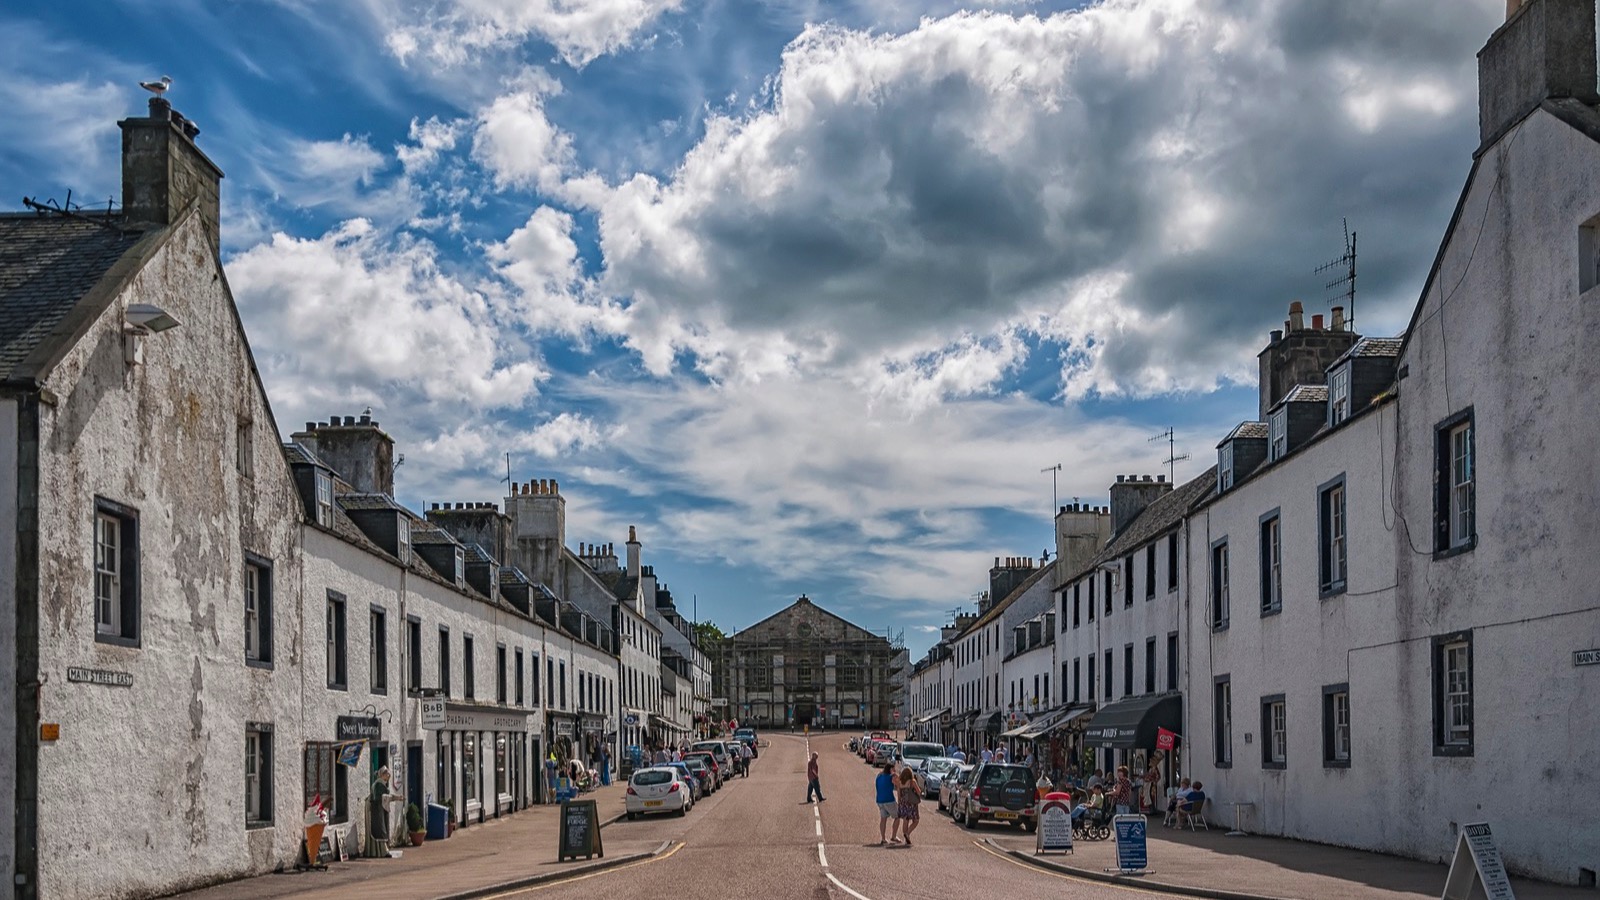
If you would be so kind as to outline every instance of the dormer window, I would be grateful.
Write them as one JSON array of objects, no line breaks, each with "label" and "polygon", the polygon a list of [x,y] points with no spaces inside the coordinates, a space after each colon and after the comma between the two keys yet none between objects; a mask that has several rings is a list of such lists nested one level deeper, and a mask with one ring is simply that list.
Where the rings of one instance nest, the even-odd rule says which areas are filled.
[{"label": "dormer window", "polygon": [[1234,447],[1233,442],[1229,441],[1218,448],[1218,492],[1227,491],[1233,486],[1234,478],[1233,451]]},{"label": "dormer window", "polygon": [[411,540],[410,523],[403,513],[397,516],[396,543],[397,557],[403,565],[409,565],[411,557]]},{"label": "dormer window", "polygon": [[315,507],[316,523],[323,527],[332,527],[332,477],[327,471],[318,470],[315,475],[315,492],[316,500]]},{"label": "dormer window", "polygon": [[455,570],[455,580],[458,586],[464,582],[466,568],[464,548],[456,547],[454,552]]},{"label": "dormer window", "polygon": [[1287,454],[1287,408],[1280,408],[1269,416],[1269,459],[1274,462]]},{"label": "dormer window", "polygon": [[1346,363],[1329,374],[1329,426],[1336,426],[1349,417],[1351,411],[1350,392],[1350,366]]}]

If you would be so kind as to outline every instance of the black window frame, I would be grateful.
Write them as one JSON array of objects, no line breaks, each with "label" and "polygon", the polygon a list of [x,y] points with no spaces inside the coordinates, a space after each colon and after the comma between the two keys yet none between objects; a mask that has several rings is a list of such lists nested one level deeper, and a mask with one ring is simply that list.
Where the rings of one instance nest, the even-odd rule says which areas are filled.
[{"label": "black window frame", "polygon": [[333,664],[326,673],[328,690],[348,691],[348,598],[341,592],[329,588],[326,592],[325,615],[325,642],[333,645]]},{"label": "black window frame", "polygon": [[[1474,551],[1478,541],[1476,529],[1476,492],[1477,476],[1476,436],[1474,407],[1469,406],[1435,424],[1434,507],[1434,559],[1443,559]],[[1467,426],[1472,479],[1469,489],[1469,502],[1470,534],[1461,544],[1451,544],[1453,453],[1450,434],[1463,423]]]},{"label": "black window frame", "polygon": [[438,646],[439,650],[438,667],[438,689],[445,698],[451,697],[450,630],[447,625],[440,625],[438,629]]},{"label": "black window frame", "polygon": [[1175,531],[1168,536],[1168,572],[1167,585],[1169,593],[1178,589],[1180,576],[1179,553],[1179,533]]},{"label": "black window frame", "polygon": [[[1260,599],[1259,610],[1262,618],[1282,613],[1283,594],[1282,583],[1282,557],[1283,541],[1281,508],[1275,507],[1258,518],[1259,569],[1260,577]],[[1278,571],[1274,573],[1272,566],[1272,549],[1269,539],[1269,528],[1275,528],[1277,533]]]},{"label": "black window frame", "polygon": [[1145,643],[1145,672],[1144,693],[1153,694],[1156,690],[1157,659],[1156,654],[1157,640],[1155,636],[1148,636]]},{"label": "black window frame", "polygon": [[1167,668],[1166,691],[1175,691],[1179,690],[1179,672],[1181,664],[1181,648],[1180,631],[1170,631],[1167,636]]},{"label": "black window frame", "polygon": [[1134,562],[1137,554],[1131,553],[1124,558],[1123,572],[1124,582],[1123,588],[1124,600],[1124,608],[1131,608],[1134,604],[1135,593],[1134,588]]},{"label": "black window frame", "polygon": [[1073,702],[1081,702],[1082,695],[1081,664],[1081,659],[1074,656],[1073,663],[1073,673],[1072,677],[1073,691]]},{"label": "black window frame", "polygon": [[1081,592],[1082,582],[1080,581],[1073,585],[1073,604],[1072,627],[1077,630],[1081,625]]},{"label": "black window frame", "polygon": [[565,660],[558,660],[558,684],[559,710],[567,710],[567,668]]},{"label": "black window frame", "polygon": [[476,700],[475,657],[475,638],[473,634],[464,632],[462,637],[463,683],[463,700]]},{"label": "black window frame", "polygon": [[[1211,631],[1216,632],[1228,630],[1231,619],[1231,555],[1228,536],[1223,536],[1210,544],[1210,576],[1209,580],[1211,589],[1208,607]],[[1219,558],[1224,564],[1219,566]]]},{"label": "black window frame", "polygon": [[[1268,770],[1283,770],[1287,769],[1289,731],[1287,721],[1287,710],[1286,695],[1282,693],[1265,695],[1260,698],[1260,747],[1262,768]],[[1277,704],[1282,704],[1284,709],[1284,751],[1282,760],[1272,760],[1271,707]]]},{"label": "black window frame", "polygon": [[1086,666],[1087,673],[1086,677],[1087,695],[1089,701],[1092,702],[1097,698],[1096,672],[1097,660],[1095,653],[1091,652],[1085,656],[1087,665]]},{"label": "black window frame", "polygon": [[555,706],[556,672],[555,665],[555,657],[546,657],[545,698],[545,707],[550,708]]},{"label": "black window frame", "polygon": [[521,646],[514,649],[514,674],[515,680],[514,705],[520,708],[525,706],[525,651]]},{"label": "black window frame", "polygon": [[[1349,683],[1324,685],[1322,690],[1323,704],[1322,720],[1323,740],[1323,764],[1325,768],[1350,768],[1353,752],[1353,710],[1350,706]],[[1351,731],[1345,758],[1341,759],[1336,756],[1336,696],[1345,696],[1347,709],[1351,711],[1352,721],[1346,725]]]},{"label": "black window frame", "polygon": [[1107,617],[1113,614],[1114,608],[1114,596],[1113,583],[1114,571],[1110,568],[1106,568],[1104,571],[1103,597],[1104,607],[1103,615]]},{"label": "black window frame", "polygon": [[1104,689],[1103,693],[1104,699],[1109,700],[1114,698],[1114,679],[1112,671],[1114,651],[1108,649],[1104,651]]},{"label": "black window frame", "polygon": [[[248,830],[274,827],[274,770],[273,723],[246,721],[245,728],[246,764],[244,786],[244,827]],[[260,751],[256,775],[260,796],[256,798],[260,814],[254,817],[250,817],[249,810],[251,800],[248,767],[250,762],[249,739],[253,734],[256,738]]]},{"label": "black window frame", "polygon": [[497,704],[507,705],[509,701],[508,664],[508,649],[505,643],[497,642],[496,647],[496,659],[497,675],[496,690]]},{"label": "black window frame", "polygon": [[1145,596],[1146,601],[1153,601],[1156,595],[1157,546],[1155,541],[1151,541],[1145,548],[1146,573]]},{"label": "black window frame", "polygon": [[1131,696],[1134,692],[1134,673],[1135,645],[1131,642],[1124,644],[1123,670],[1124,674],[1123,697]]},{"label": "black window frame", "polygon": [[1221,769],[1231,768],[1233,764],[1232,743],[1233,722],[1231,684],[1231,673],[1214,676],[1212,701],[1214,767]]},{"label": "black window frame", "polygon": [[374,695],[384,696],[388,695],[389,679],[387,645],[387,629],[388,609],[380,604],[373,603],[369,604],[369,692]]},{"label": "black window frame", "polygon": [[[114,633],[100,631],[96,587],[91,590],[91,619],[94,623],[94,638],[97,643],[140,649],[142,642],[142,603],[140,555],[140,515],[137,508],[97,495],[94,499],[94,512],[90,545],[93,549],[98,543],[99,517],[103,515],[118,521],[118,627]],[[97,569],[92,558],[90,572],[96,573]]]},{"label": "black window frame", "polygon": [[1096,606],[1097,602],[1096,597],[1096,580],[1091,572],[1086,579],[1089,587],[1088,592],[1086,622],[1095,622],[1097,613]]},{"label": "black window frame", "polygon": [[531,706],[539,707],[544,705],[541,693],[541,654],[530,650],[530,669],[531,673],[530,694]]},{"label": "black window frame", "polygon": [[[1350,525],[1348,516],[1349,498],[1346,473],[1342,473],[1317,486],[1318,553],[1319,597],[1324,599],[1344,594],[1348,588],[1350,557],[1349,548]],[[1343,554],[1339,580],[1333,580],[1331,536],[1329,530],[1332,506],[1330,494],[1336,489],[1340,490],[1341,510],[1341,520],[1343,527]]]},{"label": "black window frame", "polygon": [[[1471,757],[1475,755],[1475,655],[1472,629],[1467,629],[1431,637],[1431,664],[1433,736],[1433,755],[1437,757]],[[1447,741],[1447,731],[1445,651],[1448,647],[1459,643],[1465,643],[1467,662],[1467,690],[1470,717],[1468,739],[1464,742]]]},{"label": "black window frame", "polygon": [[[257,573],[256,654],[252,656],[247,642],[244,650],[244,663],[247,667],[268,670],[274,669],[273,624],[273,563],[269,558],[246,550],[243,574],[247,585],[250,570],[255,569]],[[249,625],[247,621],[245,627],[248,632]]]},{"label": "black window frame", "polygon": [[408,693],[417,694],[421,692],[423,685],[421,621],[420,617],[407,614],[405,618],[407,637],[407,658]]}]

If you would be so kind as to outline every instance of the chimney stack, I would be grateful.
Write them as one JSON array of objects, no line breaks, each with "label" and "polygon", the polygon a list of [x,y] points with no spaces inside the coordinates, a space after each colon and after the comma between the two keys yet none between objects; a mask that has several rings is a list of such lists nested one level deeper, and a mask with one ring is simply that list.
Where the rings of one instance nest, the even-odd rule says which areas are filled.
[{"label": "chimney stack", "polygon": [[1144,509],[1172,489],[1172,485],[1164,480],[1157,481],[1151,476],[1130,475],[1126,477],[1118,476],[1118,483],[1110,487],[1111,511],[1110,534],[1115,537]]},{"label": "chimney stack", "polygon": [[118,124],[122,133],[122,210],[128,222],[165,226],[172,224],[192,204],[197,204],[202,227],[214,253],[220,249],[220,182],[224,174],[194,143],[198,130],[162,97],[149,99],[149,117],[123,119]]},{"label": "chimney stack", "polygon": [[1492,35],[1479,53],[1480,137],[1483,147],[1493,142],[1546,99],[1572,98],[1589,105],[1600,103],[1600,91],[1597,87],[1596,29],[1596,0],[1507,0],[1507,22]]},{"label": "chimney stack", "polygon": [[1304,328],[1303,306],[1298,300],[1290,304],[1286,333],[1272,332],[1272,340],[1258,355],[1259,387],[1259,421],[1266,421],[1269,410],[1297,385],[1320,385],[1326,383],[1326,367],[1351,347],[1361,336],[1345,329],[1323,330],[1321,315],[1313,316],[1313,329]]},{"label": "chimney stack", "polygon": [[328,424],[308,423],[305,431],[292,435],[291,440],[304,446],[359,492],[394,495],[394,440],[381,430],[377,421],[369,420],[362,424],[355,424],[355,418],[332,416]]}]

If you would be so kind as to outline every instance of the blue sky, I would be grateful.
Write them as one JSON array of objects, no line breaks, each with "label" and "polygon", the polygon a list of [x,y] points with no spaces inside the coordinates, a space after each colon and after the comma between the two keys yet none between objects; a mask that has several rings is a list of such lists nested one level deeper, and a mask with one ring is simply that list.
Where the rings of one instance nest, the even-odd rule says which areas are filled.
[{"label": "blue sky", "polygon": [[569,501],[569,544],[622,542],[631,523],[678,602],[729,628],[750,625],[803,593],[867,628],[897,632],[920,654],[950,609],[972,603],[995,556],[1038,556],[1050,540],[1050,466],[1061,462],[1058,498],[1103,502],[1115,475],[1165,472],[1162,429],[1177,428],[1180,481],[1209,467],[1217,439],[1255,411],[1254,357],[1292,299],[1328,311],[1318,264],[1342,251],[1342,217],[1361,234],[1360,331],[1388,335],[1403,327],[1476,145],[1475,53],[1496,24],[1496,2],[1473,0],[1445,17],[1408,0],[1110,0],[1099,4],[660,0],[100,1],[0,8],[1,61],[13,124],[0,144],[0,187],[14,209],[23,195],[98,204],[119,193],[117,120],[143,109],[139,80],[172,75],[172,104],[201,125],[200,144],[224,170],[224,258],[282,431],[370,406],[406,455],[397,490],[407,504],[499,498],[507,452],[517,479],[558,478]]}]

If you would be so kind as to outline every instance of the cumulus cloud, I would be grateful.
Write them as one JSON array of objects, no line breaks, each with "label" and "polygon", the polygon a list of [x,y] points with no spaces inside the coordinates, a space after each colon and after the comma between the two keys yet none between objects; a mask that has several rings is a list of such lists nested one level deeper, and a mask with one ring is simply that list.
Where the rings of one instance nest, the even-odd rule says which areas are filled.
[{"label": "cumulus cloud", "polygon": [[548,373],[519,340],[499,327],[503,302],[493,290],[469,283],[443,269],[435,246],[421,239],[388,236],[360,219],[347,221],[317,239],[296,238],[280,233],[231,259],[228,272],[284,426],[330,409],[366,405],[404,409],[414,435],[474,412],[516,409],[533,396]]},{"label": "cumulus cloud", "polygon": [[388,13],[394,23],[386,38],[387,47],[403,64],[419,57],[433,64],[456,66],[469,62],[481,53],[504,51],[532,38],[547,42],[571,65],[582,66],[598,57],[631,45],[641,32],[665,13],[680,8],[683,0],[450,0],[442,4],[397,3]]},{"label": "cumulus cloud", "polygon": [[[1436,160],[1466,156],[1473,112],[1472,51],[1493,26],[1487,0],[1440,18],[1399,0],[1328,3],[1112,0],[1087,9],[1041,17],[979,12],[926,20],[902,35],[812,26],[786,48],[768,109],[711,118],[704,136],[670,177],[639,175],[608,186],[591,177],[566,181],[567,195],[598,213],[605,288],[635,304],[630,342],[654,372],[687,354],[707,366],[764,377],[794,366],[796,353],[837,366],[951,352],[971,335],[1001,347],[1018,327],[1063,345],[1062,390],[1069,395],[1208,389],[1232,374],[1291,299],[1322,289],[1311,268],[1338,250],[1340,216],[1381,239],[1362,263],[1372,312],[1406,300],[1460,174]],[[775,339],[796,352],[743,360],[740,349]],[[987,371],[997,378],[1010,362],[1000,357]],[[972,391],[969,371],[951,390]]]},{"label": "cumulus cloud", "polygon": [[572,163],[571,137],[551,123],[545,112],[544,97],[559,92],[561,86],[542,72],[535,72],[524,76],[513,90],[497,97],[477,117],[473,140],[473,157],[489,171],[501,187],[538,188],[550,193],[559,187],[563,173]]}]

